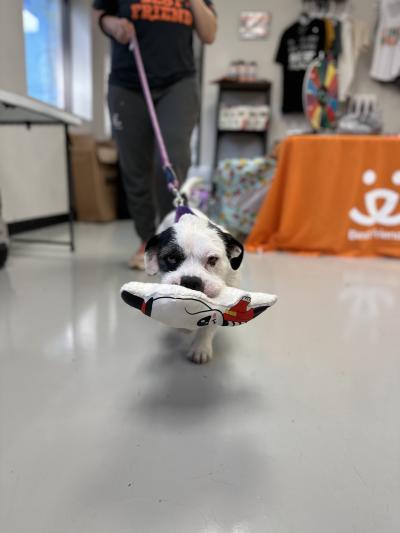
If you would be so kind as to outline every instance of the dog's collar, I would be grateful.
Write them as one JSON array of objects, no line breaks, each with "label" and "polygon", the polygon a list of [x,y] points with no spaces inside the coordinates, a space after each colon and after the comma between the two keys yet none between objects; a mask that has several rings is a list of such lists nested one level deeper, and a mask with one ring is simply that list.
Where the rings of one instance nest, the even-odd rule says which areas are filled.
[{"label": "dog's collar", "polygon": [[194,216],[196,216],[194,212],[187,206],[183,205],[176,207],[175,218],[175,223],[179,222],[180,219],[183,215],[190,214]]}]

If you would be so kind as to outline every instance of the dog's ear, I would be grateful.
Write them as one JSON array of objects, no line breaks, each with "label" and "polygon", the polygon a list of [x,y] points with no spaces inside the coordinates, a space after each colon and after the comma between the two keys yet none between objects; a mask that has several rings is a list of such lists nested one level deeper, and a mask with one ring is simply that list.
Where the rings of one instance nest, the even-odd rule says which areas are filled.
[{"label": "dog's ear", "polygon": [[220,227],[210,223],[208,226],[215,230],[223,241],[225,246],[227,256],[230,262],[231,266],[233,270],[238,270],[242,262],[244,255],[244,249],[243,245],[230,234],[226,232]]},{"label": "dog's ear", "polygon": [[159,272],[158,253],[160,242],[160,235],[156,235],[150,239],[147,244],[145,250],[145,269],[147,274],[152,276],[155,275]]},{"label": "dog's ear", "polygon": [[238,270],[242,262],[244,255],[244,248],[242,244],[231,235],[228,233],[223,232],[222,237],[224,241],[227,255],[233,270]]},{"label": "dog's ear", "polygon": [[155,275],[159,272],[160,268],[159,259],[160,252],[162,253],[163,249],[174,244],[175,240],[175,231],[172,226],[151,238],[148,242],[145,249],[145,269],[148,275]]}]

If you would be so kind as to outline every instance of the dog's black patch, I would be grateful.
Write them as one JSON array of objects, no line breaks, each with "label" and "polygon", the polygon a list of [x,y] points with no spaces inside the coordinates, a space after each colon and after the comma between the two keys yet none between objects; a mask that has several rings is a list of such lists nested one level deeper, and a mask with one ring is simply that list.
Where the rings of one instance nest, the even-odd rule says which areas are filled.
[{"label": "dog's black patch", "polygon": [[[244,255],[244,249],[243,245],[230,234],[222,231],[222,230],[213,224],[209,222],[209,227],[215,230],[220,237],[223,241],[225,246],[227,256],[230,262],[231,266],[233,270],[237,270],[240,266],[242,262]],[[238,248],[240,251],[239,255],[232,257],[235,248]]]},{"label": "dog's black patch", "polygon": [[164,247],[160,248],[158,255],[158,259],[160,270],[163,272],[169,272],[177,270],[182,263],[185,259],[185,255],[182,248],[178,244],[174,243],[169,243]]},{"label": "dog's black patch", "polygon": [[153,237],[147,244],[145,252],[156,253],[160,271],[163,272],[169,272],[177,270],[185,259],[185,255],[182,248],[176,243],[176,233],[173,227],[170,227],[160,234]]}]

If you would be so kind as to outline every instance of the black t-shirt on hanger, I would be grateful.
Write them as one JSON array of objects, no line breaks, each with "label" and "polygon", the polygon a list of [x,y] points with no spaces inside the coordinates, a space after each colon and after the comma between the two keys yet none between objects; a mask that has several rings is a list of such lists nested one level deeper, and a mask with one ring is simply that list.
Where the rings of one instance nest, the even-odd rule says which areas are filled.
[{"label": "black t-shirt on hanger", "polygon": [[285,113],[303,112],[302,91],[305,72],[308,66],[318,55],[325,47],[325,25],[323,20],[317,19],[312,19],[306,26],[297,21],[283,32],[275,60],[283,66],[283,90],[282,111]]},{"label": "black t-shirt on hanger", "polygon": [[[195,73],[195,65],[193,51],[193,36],[194,22],[190,4],[190,0],[172,0],[168,3],[157,0],[93,0],[93,8],[103,10],[108,14],[129,19],[134,23],[143,58],[150,87],[155,88],[165,87]],[[112,64],[109,83],[133,89],[141,88],[133,56],[128,47],[112,40]],[[213,2],[209,0],[203,0],[205,4],[213,8]]]}]

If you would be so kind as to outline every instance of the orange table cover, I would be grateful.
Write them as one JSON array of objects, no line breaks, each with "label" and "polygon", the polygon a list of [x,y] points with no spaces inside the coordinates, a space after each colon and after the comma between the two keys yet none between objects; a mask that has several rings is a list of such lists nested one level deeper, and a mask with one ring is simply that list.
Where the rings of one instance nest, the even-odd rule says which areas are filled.
[{"label": "orange table cover", "polygon": [[280,148],[277,172],[269,192],[262,206],[253,229],[245,244],[249,251],[285,250],[308,253],[321,253],[360,256],[382,255],[400,257],[400,136],[325,136],[308,135],[287,138]]}]

